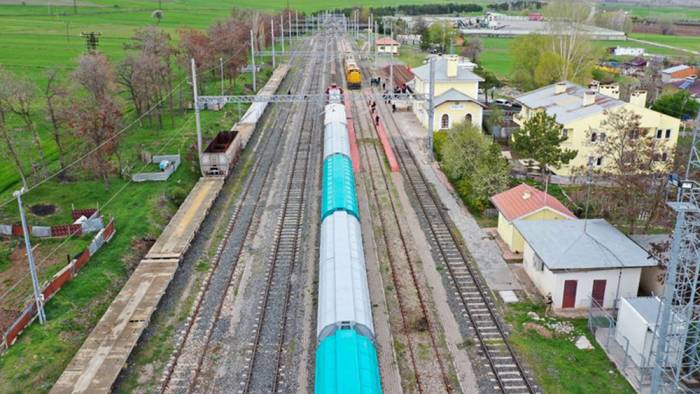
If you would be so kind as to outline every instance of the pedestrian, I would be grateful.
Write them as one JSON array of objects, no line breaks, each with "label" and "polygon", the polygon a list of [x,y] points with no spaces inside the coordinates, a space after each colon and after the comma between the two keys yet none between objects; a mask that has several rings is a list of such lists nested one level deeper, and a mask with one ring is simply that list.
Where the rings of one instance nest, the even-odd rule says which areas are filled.
[{"label": "pedestrian", "polygon": [[291,89],[288,90],[288,95],[291,95]]},{"label": "pedestrian", "polygon": [[546,307],[545,312],[545,316],[547,316],[552,312],[553,300],[551,292],[546,295],[545,300]]},{"label": "pedestrian", "polygon": [[379,126],[379,115],[376,115],[375,121],[377,126],[378,124]]},{"label": "pedestrian", "polygon": [[385,90],[386,90],[386,83],[383,83],[382,85],[382,89]]},{"label": "pedestrian", "polygon": [[392,112],[396,113],[394,112],[396,112],[396,105],[394,104],[392,104]]}]

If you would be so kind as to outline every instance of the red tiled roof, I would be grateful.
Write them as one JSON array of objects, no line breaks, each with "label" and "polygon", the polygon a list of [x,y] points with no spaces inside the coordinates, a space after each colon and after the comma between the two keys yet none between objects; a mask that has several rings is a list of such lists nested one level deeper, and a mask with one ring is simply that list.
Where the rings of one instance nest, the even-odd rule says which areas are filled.
[{"label": "red tiled roof", "polygon": [[520,184],[520,185],[491,197],[491,201],[499,211],[509,222],[523,217],[541,209],[547,207],[559,213],[572,219],[576,219],[575,215],[559,201],[554,197],[527,184]]},{"label": "red tiled roof", "polygon": [[383,37],[376,40],[376,45],[400,45],[400,43],[394,40],[389,37]]}]

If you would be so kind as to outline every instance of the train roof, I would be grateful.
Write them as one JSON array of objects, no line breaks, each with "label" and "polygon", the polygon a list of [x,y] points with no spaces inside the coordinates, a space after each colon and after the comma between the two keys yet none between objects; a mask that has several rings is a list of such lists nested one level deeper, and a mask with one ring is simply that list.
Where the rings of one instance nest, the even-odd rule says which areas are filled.
[{"label": "train roof", "polygon": [[360,335],[354,330],[340,330],[320,343],[317,349],[316,354],[315,394],[336,393],[352,393],[375,394],[381,393],[381,385],[376,351],[372,342],[368,339]]},{"label": "train roof", "polygon": [[334,154],[325,159],[323,164],[322,195],[322,199],[321,210],[322,220],[334,212],[340,210],[345,211],[359,219],[359,211],[351,159],[348,156],[340,154]]},{"label": "train roof", "polygon": [[350,151],[349,136],[347,128],[344,124],[333,122],[335,123],[330,123],[325,126],[324,135],[324,145],[323,158],[324,160],[330,156],[336,154],[341,154],[350,157]]}]

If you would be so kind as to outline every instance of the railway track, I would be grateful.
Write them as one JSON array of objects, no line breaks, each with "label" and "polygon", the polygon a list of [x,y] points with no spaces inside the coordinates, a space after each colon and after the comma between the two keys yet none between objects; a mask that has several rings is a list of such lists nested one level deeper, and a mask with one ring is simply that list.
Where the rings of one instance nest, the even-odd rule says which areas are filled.
[{"label": "railway track", "polygon": [[538,393],[539,391],[517,358],[507,339],[508,335],[500,320],[486,285],[482,282],[471,258],[464,253],[458,241],[459,237],[454,231],[439,199],[429,185],[419,167],[417,159],[409,147],[393,117],[389,106],[380,101],[378,107],[385,124],[407,185],[415,198],[414,206],[420,221],[426,232],[437,263],[443,265],[449,281],[454,287],[456,299],[462,311],[462,316],[471,328],[480,349],[479,354],[484,358],[491,372],[494,391],[517,394],[522,393]]},{"label": "railway track", "polygon": [[[209,351],[215,326],[222,312],[225,298],[230,289],[232,279],[246,239],[257,226],[255,218],[261,207],[261,197],[272,173],[273,163],[280,153],[283,139],[268,135],[257,152],[258,156],[244,184],[239,200],[228,223],[223,239],[218,248],[207,277],[204,281],[192,314],[189,318],[162,379],[160,391],[164,393],[189,393],[197,390],[204,360]],[[282,130],[293,115],[292,106],[285,106],[274,119],[271,130]],[[300,88],[306,79],[291,76],[293,88]],[[291,63],[301,59],[289,59]]]},{"label": "railway track", "polygon": [[[371,191],[371,198],[374,202],[381,225],[381,238],[386,247],[387,256],[391,270],[391,278],[395,289],[401,320],[401,332],[407,341],[408,357],[412,366],[416,390],[421,393],[454,392],[448,375],[447,356],[441,352],[436,324],[427,304],[425,291],[418,277],[414,259],[411,254],[395,198],[392,193],[390,176],[385,168],[383,157],[375,143],[362,143],[361,147],[363,172],[369,176],[363,176],[367,191]],[[366,118],[370,115],[370,108],[360,95],[351,95],[352,99],[353,116],[363,139],[376,139]],[[429,348],[430,357],[419,357],[424,348]],[[391,239],[389,233],[397,235],[396,239]],[[407,271],[409,276],[401,275]]]},{"label": "railway track", "polygon": [[[292,279],[300,259],[299,251],[307,192],[306,181],[310,171],[311,159],[311,147],[319,138],[313,139],[317,135],[319,103],[306,103],[303,115],[301,130],[291,167],[291,172],[273,240],[273,248],[268,258],[268,267],[265,277],[267,283],[259,303],[259,311],[253,331],[252,346],[246,352],[250,355],[248,364],[244,366],[238,393],[259,392],[267,392],[271,393],[286,392],[285,381],[286,360],[284,356],[288,342],[287,322],[290,303],[294,283]],[[310,88],[304,91],[311,93],[321,92],[326,73],[326,59],[329,42],[324,42],[324,58],[316,58],[315,70],[323,70],[318,78],[312,78]]]}]

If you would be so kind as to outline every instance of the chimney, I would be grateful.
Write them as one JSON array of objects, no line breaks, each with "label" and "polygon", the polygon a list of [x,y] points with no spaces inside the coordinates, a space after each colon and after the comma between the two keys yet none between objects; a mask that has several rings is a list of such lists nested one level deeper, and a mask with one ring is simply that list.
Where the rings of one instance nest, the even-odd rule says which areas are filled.
[{"label": "chimney", "polygon": [[593,91],[588,90],[584,92],[583,99],[583,106],[587,106],[591,105],[595,103],[596,93]]},{"label": "chimney", "polygon": [[600,82],[596,80],[593,80],[589,83],[588,88],[590,90],[596,92],[598,92],[600,87]]},{"label": "chimney", "polygon": [[522,198],[523,200],[527,200],[531,198],[531,193],[529,191],[525,191],[524,193],[523,191]]},{"label": "chimney", "polygon": [[555,87],[554,93],[558,95],[558,94],[562,94],[565,93],[567,86],[566,82],[560,82],[556,84]]},{"label": "chimney", "polygon": [[458,59],[459,59],[457,55],[447,55],[446,58],[447,68],[446,73],[447,71],[447,77],[449,78],[453,78],[457,77],[458,65]]},{"label": "chimney", "polygon": [[630,98],[629,103],[636,106],[642,107],[646,107],[647,93],[645,90],[635,90],[630,96]]},{"label": "chimney", "polygon": [[619,99],[620,95],[620,91],[619,84],[615,83],[610,83],[612,84],[602,85],[600,86],[599,91],[602,94],[615,99]]}]

